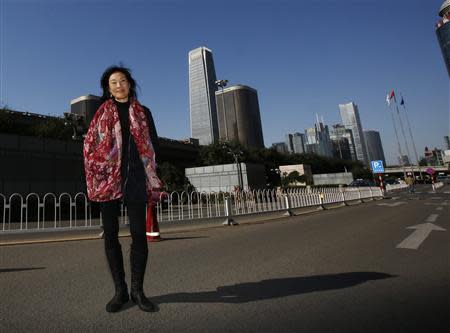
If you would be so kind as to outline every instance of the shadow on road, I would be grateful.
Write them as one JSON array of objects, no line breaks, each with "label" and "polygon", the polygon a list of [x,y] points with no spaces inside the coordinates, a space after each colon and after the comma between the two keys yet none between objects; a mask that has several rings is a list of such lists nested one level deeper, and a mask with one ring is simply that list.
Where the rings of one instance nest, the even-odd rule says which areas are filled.
[{"label": "shadow on road", "polygon": [[183,293],[176,293],[152,297],[151,300],[157,304],[166,303],[243,303],[302,294],[319,291],[347,288],[373,280],[391,278],[396,276],[383,273],[371,272],[353,272],[336,274],[286,278],[264,280],[257,282],[251,282],[219,287],[214,291]]},{"label": "shadow on road", "polygon": [[0,273],[15,272],[21,271],[36,270],[46,269],[46,267],[36,267],[32,268],[0,268]]}]

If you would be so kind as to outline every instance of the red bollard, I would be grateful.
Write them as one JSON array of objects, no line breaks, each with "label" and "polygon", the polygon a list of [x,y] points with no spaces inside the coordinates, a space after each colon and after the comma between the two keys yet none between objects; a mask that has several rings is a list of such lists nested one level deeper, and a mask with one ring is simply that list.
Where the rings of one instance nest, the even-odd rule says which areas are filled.
[{"label": "red bollard", "polygon": [[156,242],[161,240],[157,218],[157,216],[156,207],[154,203],[148,203],[147,208],[146,230],[147,241],[152,242]]}]

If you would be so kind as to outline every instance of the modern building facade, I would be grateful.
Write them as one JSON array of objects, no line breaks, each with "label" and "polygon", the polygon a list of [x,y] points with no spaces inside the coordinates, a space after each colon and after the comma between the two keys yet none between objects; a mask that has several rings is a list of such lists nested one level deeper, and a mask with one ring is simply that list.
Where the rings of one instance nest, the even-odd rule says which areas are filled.
[{"label": "modern building facade", "polygon": [[450,77],[450,0],[446,0],[441,6],[439,10],[439,15],[441,18],[436,24],[435,29],[436,27],[436,33],[438,41],[440,45],[445,64]]},{"label": "modern building facade", "polygon": [[286,143],[287,151],[290,153],[301,154],[306,152],[306,138],[305,134],[300,133],[296,132],[297,133],[290,134],[286,134]]},{"label": "modern building facade", "polygon": [[285,142],[277,142],[272,144],[272,148],[274,148],[277,152],[282,153],[288,153],[287,147]]},{"label": "modern building facade", "polygon": [[264,144],[258,97],[256,90],[248,86],[242,85],[236,85],[215,92],[217,109],[217,114],[219,133],[219,139],[229,141],[236,141],[246,147],[264,148]]},{"label": "modern building facade", "polygon": [[444,136],[444,150],[450,150],[450,135],[446,135],[448,136]]},{"label": "modern building facade", "polygon": [[219,137],[215,94],[216,88],[215,82],[216,78],[213,56],[211,50],[205,47],[200,47],[190,51],[188,56],[189,62],[189,90],[190,112],[191,138],[199,139],[200,145],[207,145],[215,142]]},{"label": "modern building facade", "polygon": [[71,109],[71,113],[75,114],[82,117],[86,120],[86,125],[89,125],[95,113],[101,104],[101,99],[99,96],[91,95],[84,95],[70,101]]},{"label": "modern building facade", "polygon": [[331,126],[330,134],[330,138],[332,142],[333,146],[333,157],[348,160],[357,160],[354,142],[352,131],[348,129],[346,129],[344,125],[340,124],[335,124]]},{"label": "modern building facade", "polygon": [[307,152],[316,154],[322,156],[329,157],[333,157],[332,148],[332,141],[331,143],[328,127],[321,122],[318,121],[313,128],[309,128],[305,130],[306,142],[306,148]]},{"label": "modern building facade", "polygon": [[368,156],[369,161],[383,160],[383,165],[386,166],[386,163],[385,156],[381,140],[380,134],[378,131],[370,130],[366,130],[362,132],[364,132],[364,136],[366,141]]},{"label": "modern building facade", "polygon": [[368,161],[365,141],[360,118],[359,113],[358,106],[353,102],[345,104],[339,104],[340,113],[343,125],[348,129],[350,129],[352,132],[355,148],[357,160],[361,161],[364,165],[368,165]]}]

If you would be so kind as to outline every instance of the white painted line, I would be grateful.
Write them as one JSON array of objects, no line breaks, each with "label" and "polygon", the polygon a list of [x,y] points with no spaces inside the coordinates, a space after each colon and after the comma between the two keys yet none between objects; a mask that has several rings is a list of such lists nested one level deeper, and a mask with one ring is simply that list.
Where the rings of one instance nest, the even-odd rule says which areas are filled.
[{"label": "white painted line", "polygon": [[436,206],[436,210],[443,210],[443,207],[441,206],[437,207]]},{"label": "white painted line", "polygon": [[433,197],[429,199],[433,200],[440,200],[443,198],[441,197]]},{"label": "white painted line", "polygon": [[422,243],[429,235],[433,230],[438,231],[443,231],[447,230],[431,223],[423,223],[415,226],[407,227],[407,229],[416,229],[413,233],[396,246],[398,248],[411,249],[418,249]]},{"label": "white painted line", "polygon": [[450,194],[450,191],[445,191],[442,193],[449,194]]},{"label": "white painted line", "polygon": [[435,222],[437,218],[439,215],[440,214],[431,214],[426,220],[426,222]]},{"label": "white painted line", "polygon": [[449,204],[445,202],[443,203],[424,203],[425,205],[438,206],[448,206]]},{"label": "white painted line", "polygon": [[392,196],[392,200],[397,200],[401,197],[398,196],[394,196],[393,198]]}]

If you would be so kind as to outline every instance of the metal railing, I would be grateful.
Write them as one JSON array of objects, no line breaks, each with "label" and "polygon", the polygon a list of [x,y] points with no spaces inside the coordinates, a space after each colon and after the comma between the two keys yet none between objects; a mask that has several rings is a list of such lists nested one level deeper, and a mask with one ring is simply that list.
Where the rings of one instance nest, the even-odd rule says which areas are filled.
[{"label": "metal railing", "polygon": [[[302,188],[289,189],[285,191],[275,190],[265,190],[243,191],[228,193],[182,192],[162,193],[156,208],[159,222],[165,222],[203,219],[259,213],[281,211],[291,209],[337,203],[374,198],[383,196],[382,191],[377,187],[315,188],[306,187]],[[58,196],[52,193],[48,193],[41,197],[35,193],[30,193],[24,197],[16,192],[7,197],[0,193],[0,232],[70,228],[68,229],[99,227],[102,222],[98,204],[90,202],[85,193],[78,193],[72,196],[68,193],[63,193]],[[120,222],[127,224],[127,214],[125,205],[121,205],[121,213]]]}]

